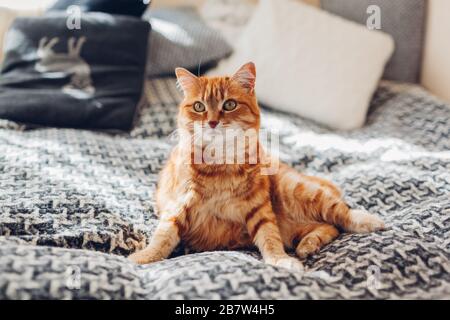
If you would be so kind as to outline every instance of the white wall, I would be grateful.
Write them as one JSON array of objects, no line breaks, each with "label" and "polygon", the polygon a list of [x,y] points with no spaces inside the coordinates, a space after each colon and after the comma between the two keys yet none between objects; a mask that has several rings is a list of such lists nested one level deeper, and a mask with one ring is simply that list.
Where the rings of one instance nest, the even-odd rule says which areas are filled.
[{"label": "white wall", "polygon": [[[429,90],[438,96],[450,102],[450,0],[428,0],[428,13],[426,30],[427,30],[425,43],[422,76],[422,84]],[[41,8],[56,0],[0,0],[0,6],[19,8],[24,6],[37,8]],[[152,0],[153,6],[157,7],[179,5],[202,5],[205,0]],[[5,13],[0,12],[0,30],[10,22],[8,18],[4,17]],[[320,0],[302,0],[318,6]],[[2,39],[2,33],[0,33],[0,48]]]},{"label": "white wall", "polygon": [[422,84],[433,93],[449,102],[450,102],[450,0],[428,0],[427,32],[424,55],[424,59],[422,73]]}]

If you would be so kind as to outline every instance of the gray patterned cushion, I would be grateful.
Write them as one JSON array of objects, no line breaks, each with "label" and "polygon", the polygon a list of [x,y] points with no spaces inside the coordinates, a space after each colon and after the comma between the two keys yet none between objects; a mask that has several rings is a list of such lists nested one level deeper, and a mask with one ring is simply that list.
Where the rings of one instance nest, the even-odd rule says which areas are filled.
[{"label": "gray patterned cushion", "polygon": [[11,122],[0,120],[0,299],[56,298],[139,299],[215,299],[269,299],[292,298],[299,299],[448,298],[450,294],[450,163],[447,158],[450,147],[450,108],[432,97],[419,87],[384,84],[376,92],[366,126],[362,129],[343,133],[328,130],[300,117],[267,109],[263,110],[263,127],[279,130],[280,154],[284,160],[303,172],[330,178],[343,188],[346,199],[352,207],[363,207],[383,217],[391,229],[369,234],[344,234],[306,261],[307,273],[300,274],[263,264],[257,251],[219,251],[183,255],[182,247],[168,260],[145,266],[136,266],[126,259],[126,255],[148,242],[157,222],[153,201],[157,177],[172,147],[170,136],[176,125],[177,104],[181,97],[173,79],[152,80],[148,88],[151,107],[141,109],[139,121],[132,133],[108,134],[97,132],[49,128],[38,130],[28,130]]},{"label": "gray patterned cushion", "polygon": [[422,49],[424,34],[424,25],[426,5],[425,0],[321,0],[322,7],[326,10],[346,18],[360,23],[365,24],[369,15],[365,12],[370,5],[378,5],[381,10],[381,30],[390,34],[394,37],[396,48],[389,64],[387,65],[384,76],[385,79],[409,82],[419,82],[422,56]]},{"label": "gray patterned cushion", "polygon": [[219,32],[207,26],[198,13],[195,8],[187,7],[179,7],[181,8],[159,9],[154,9],[150,10],[144,15],[144,19],[149,20],[152,26],[152,31],[150,39],[150,50],[147,66],[148,72],[148,76],[152,77],[159,76],[174,75],[174,69],[177,67],[183,67],[196,73],[199,71],[204,72],[206,68],[215,65],[217,61],[231,53],[232,49]]}]

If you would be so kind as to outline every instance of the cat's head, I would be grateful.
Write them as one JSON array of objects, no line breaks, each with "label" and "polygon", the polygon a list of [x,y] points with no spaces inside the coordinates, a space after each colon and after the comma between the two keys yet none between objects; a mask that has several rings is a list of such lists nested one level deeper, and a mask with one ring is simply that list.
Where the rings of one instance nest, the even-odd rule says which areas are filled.
[{"label": "cat's head", "polygon": [[185,69],[181,68],[176,68],[176,75],[178,80],[178,84],[184,94],[184,98],[180,105],[178,120],[178,125],[180,129],[185,129],[192,133],[194,129],[194,125],[201,127],[212,134],[219,133],[223,134],[226,130],[233,129],[247,130],[251,129],[255,130],[259,130],[260,122],[260,113],[254,90],[256,73],[254,64],[250,62],[238,69],[234,75],[221,77],[197,77]]}]

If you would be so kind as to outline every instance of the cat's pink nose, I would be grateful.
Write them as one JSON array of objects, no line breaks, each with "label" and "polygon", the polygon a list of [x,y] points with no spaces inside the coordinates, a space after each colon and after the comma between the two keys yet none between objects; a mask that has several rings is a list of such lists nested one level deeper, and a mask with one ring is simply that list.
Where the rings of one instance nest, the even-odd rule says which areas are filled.
[{"label": "cat's pink nose", "polygon": [[218,125],[219,121],[209,121],[208,123],[211,128],[214,128]]}]

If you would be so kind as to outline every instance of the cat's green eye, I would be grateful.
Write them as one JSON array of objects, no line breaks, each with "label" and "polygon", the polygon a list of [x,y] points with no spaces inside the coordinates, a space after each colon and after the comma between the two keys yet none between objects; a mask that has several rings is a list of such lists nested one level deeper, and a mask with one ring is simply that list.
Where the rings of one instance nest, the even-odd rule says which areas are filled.
[{"label": "cat's green eye", "polygon": [[227,100],[223,105],[223,110],[228,111],[233,111],[237,106],[237,105],[236,101],[232,100]]},{"label": "cat's green eye", "polygon": [[193,106],[194,111],[200,113],[205,111],[206,109],[203,103],[199,102],[195,102]]}]

